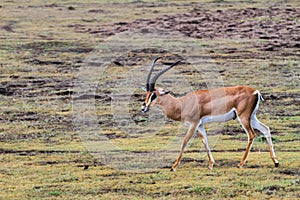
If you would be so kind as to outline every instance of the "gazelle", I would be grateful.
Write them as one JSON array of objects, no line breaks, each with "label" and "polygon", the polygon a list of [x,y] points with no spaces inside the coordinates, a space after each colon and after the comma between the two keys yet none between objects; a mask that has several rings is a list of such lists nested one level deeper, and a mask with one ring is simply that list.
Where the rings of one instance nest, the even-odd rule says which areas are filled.
[{"label": "gazelle", "polygon": [[263,133],[268,142],[271,157],[276,167],[278,167],[279,163],[275,156],[269,127],[266,126],[257,119],[256,114],[260,101],[263,101],[263,98],[259,91],[249,87],[244,86],[226,87],[209,90],[200,90],[189,93],[184,96],[177,98],[169,94],[169,91],[159,87],[155,87],[155,83],[160,76],[180,62],[178,61],[160,71],[150,80],[151,74],[156,63],[159,58],[156,58],[153,62],[147,74],[145,92],[146,90],[146,98],[142,108],[142,112],[147,112],[151,106],[159,105],[167,117],[174,120],[183,122],[189,125],[188,131],[183,139],[179,155],[172,167],[171,171],[175,171],[180,162],[184,150],[188,142],[195,132],[195,130],[198,130],[198,134],[205,146],[209,160],[209,169],[212,169],[215,162],[209,147],[206,133],[204,127],[204,123],[215,122],[225,122],[237,118],[248,136],[248,143],[246,150],[238,167],[242,167],[245,163],[256,134],[252,129],[256,129]]}]

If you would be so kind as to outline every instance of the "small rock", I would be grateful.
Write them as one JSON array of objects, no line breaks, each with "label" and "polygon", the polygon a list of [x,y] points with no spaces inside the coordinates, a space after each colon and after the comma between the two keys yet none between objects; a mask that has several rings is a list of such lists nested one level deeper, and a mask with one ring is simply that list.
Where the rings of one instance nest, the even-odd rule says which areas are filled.
[{"label": "small rock", "polygon": [[71,6],[70,7],[69,5],[68,10],[75,10],[75,7]]}]

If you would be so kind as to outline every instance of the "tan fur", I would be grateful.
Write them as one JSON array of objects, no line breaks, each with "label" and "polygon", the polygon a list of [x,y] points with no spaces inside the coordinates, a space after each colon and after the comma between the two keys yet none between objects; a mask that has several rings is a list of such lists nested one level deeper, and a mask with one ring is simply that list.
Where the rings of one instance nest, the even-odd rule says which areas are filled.
[{"label": "tan fur", "polygon": [[[202,117],[222,115],[234,109],[239,118],[239,120],[248,134],[248,144],[242,160],[238,166],[240,167],[244,165],[254,139],[256,135],[251,126],[252,115],[259,100],[259,92],[252,88],[244,86],[236,86],[234,87],[227,87],[208,90],[200,90],[186,94],[185,96],[177,98],[169,94],[161,95],[164,90],[158,87],[153,91],[157,96],[156,100],[150,104],[150,106],[159,105],[167,117],[176,121],[180,121],[188,123],[190,126],[188,131],[183,140],[179,156],[173,165],[171,170],[175,170],[179,163],[185,147],[187,143],[198,127]],[[207,149],[210,162],[209,168],[212,169],[214,162],[207,143],[204,128],[201,134],[199,130],[199,135]],[[270,154],[276,166],[279,166],[273,148],[272,141],[269,139]],[[148,102],[152,92],[147,92],[146,103]]]}]

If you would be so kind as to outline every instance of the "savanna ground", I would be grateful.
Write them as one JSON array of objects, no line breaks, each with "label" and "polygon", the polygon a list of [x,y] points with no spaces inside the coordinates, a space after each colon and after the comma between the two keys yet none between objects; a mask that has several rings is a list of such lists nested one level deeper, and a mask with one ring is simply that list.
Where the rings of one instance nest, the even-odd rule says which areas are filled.
[{"label": "savanna ground", "polygon": [[[126,0],[104,1],[1,1],[0,6],[0,65],[1,69],[0,80],[0,169],[1,199],[198,199],[300,199],[300,166],[299,105],[300,5],[298,1],[260,1],[211,0],[195,1],[132,1]],[[247,162],[243,169],[237,168],[247,142],[247,136],[235,120],[221,125],[212,124],[206,126],[216,162],[213,170],[207,170],[208,161],[200,140],[195,137],[187,148],[180,166],[174,174],[168,170],[175,159],[185,130],[183,126],[165,119],[158,110],[153,110],[153,115],[141,114],[139,110],[144,98],[143,93],[139,88],[152,61],[156,56],[165,56],[158,68],[180,58],[182,63],[158,82],[178,96],[192,90],[231,85],[246,85],[259,89],[266,100],[260,104],[258,118],[270,127],[276,153],[280,163],[279,168],[275,168],[269,156],[267,143],[259,133]],[[153,152],[160,163],[155,163],[155,159],[148,162],[143,157]],[[108,148],[107,144],[118,146],[118,152]],[[156,29],[163,30],[161,37],[157,37]],[[162,160],[159,153],[171,154]],[[108,150],[107,156],[100,155],[103,150]],[[127,113],[122,110],[123,104]],[[183,81],[175,82],[183,77]],[[134,157],[143,161],[138,162]]]}]

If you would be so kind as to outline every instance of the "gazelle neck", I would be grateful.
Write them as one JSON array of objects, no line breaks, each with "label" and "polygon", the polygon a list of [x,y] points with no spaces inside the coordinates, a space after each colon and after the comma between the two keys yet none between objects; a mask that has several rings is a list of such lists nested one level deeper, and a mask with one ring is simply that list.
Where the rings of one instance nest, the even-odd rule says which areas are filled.
[{"label": "gazelle neck", "polygon": [[180,121],[181,119],[181,103],[178,98],[175,97],[169,94],[165,94],[167,95],[159,96],[157,99],[156,104],[160,106],[167,117],[176,121]]}]

